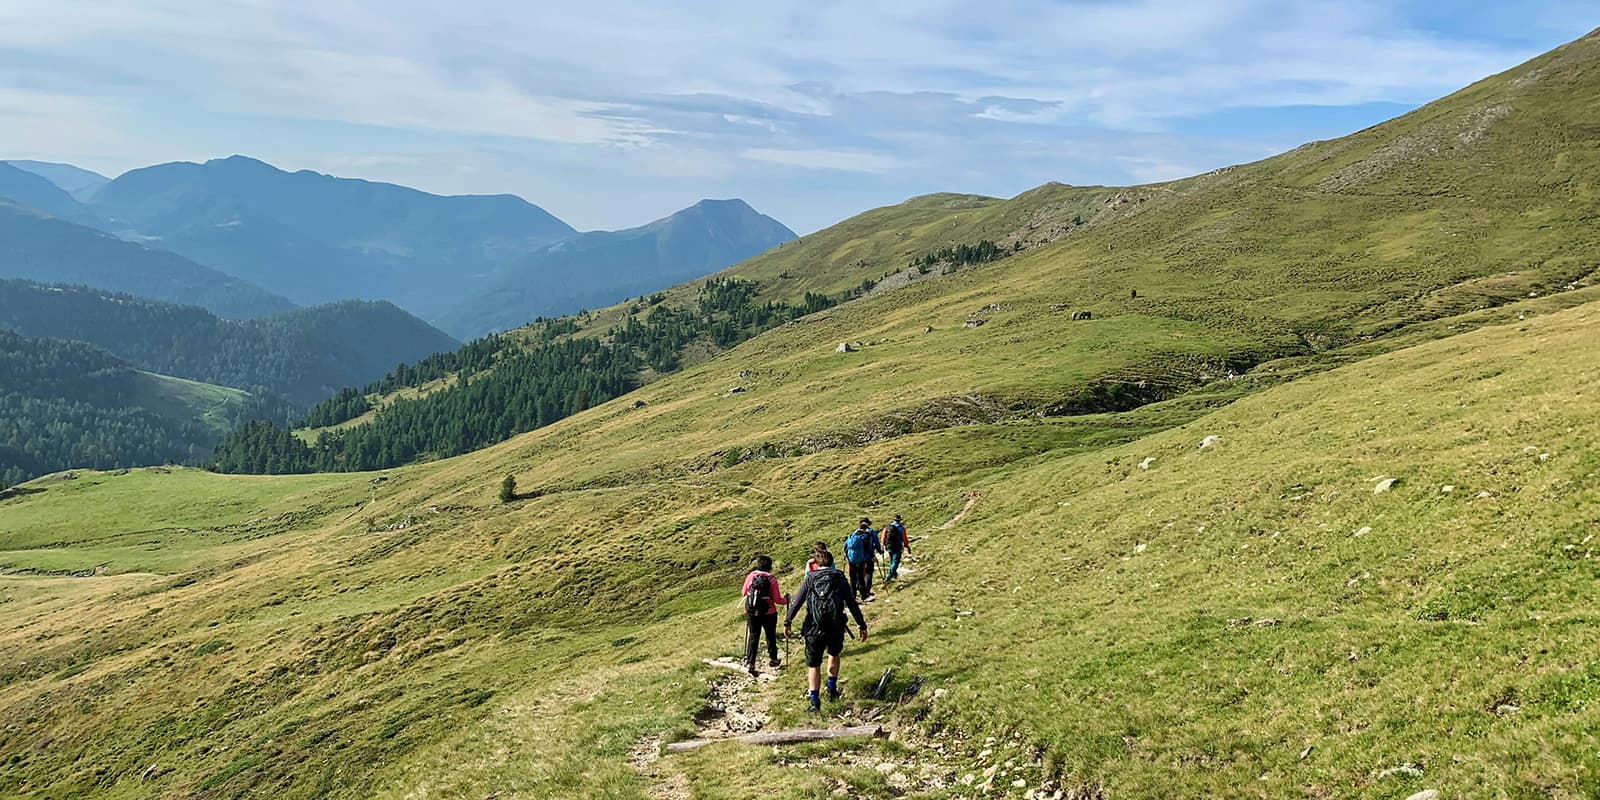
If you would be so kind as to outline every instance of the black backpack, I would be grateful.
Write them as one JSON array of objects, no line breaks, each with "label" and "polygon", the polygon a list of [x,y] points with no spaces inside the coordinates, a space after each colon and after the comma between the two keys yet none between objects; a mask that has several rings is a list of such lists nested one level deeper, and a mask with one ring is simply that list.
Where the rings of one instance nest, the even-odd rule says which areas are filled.
[{"label": "black backpack", "polygon": [[894,522],[885,528],[887,534],[886,538],[885,549],[891,553],[899,553],[903,551],[905,542],[905,529],[903,524],[899,522]]},{"label": "black backpack", "polygon": [[745,611],[748,616],[763,616],[769,613],[772,606],[772,578],[767,575],[756,575],[751,580],[749,590],[745,597]]},{"label": "black backpack", "polygon": [[845,604],[840,587],[842,575],[837,569],[827,568],[814,573],[811,577],[806,601],[807,605],[807,618],[805,627],[820,632],[831,632],[841,630],[845,627]]}]

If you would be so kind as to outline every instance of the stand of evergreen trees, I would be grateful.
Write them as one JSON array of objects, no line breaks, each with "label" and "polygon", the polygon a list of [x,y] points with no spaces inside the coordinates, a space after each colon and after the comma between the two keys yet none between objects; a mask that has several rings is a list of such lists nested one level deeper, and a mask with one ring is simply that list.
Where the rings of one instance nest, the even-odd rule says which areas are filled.
[{"label": "stand of evergreen trees", "polygon": [[[168,404],[151,401],[161,379],[135,370],[108,353],[86,344],[24,337],[0,327],[0,480],[13,485],[43,474],[69,468],[111,469],[163,463],[203,464],[220,437],[220,431],[199,421],[198,414],[184,412],[164,414],[152,409]],[[286,409],[275,397],[250,401],[238,418],[286,415]]]},{"label": "stand of evergreen trees", "polygon": [[985,239],[973,244],[962,244],[936,248],[912,260],[910,266],[914,268],[929,268],[943,264],[953,267],[989,262],[1001,259],[1020,249],[1020,244],[1009,251],[1000,247],[990,240]]},{"label": "stand of evergreen trees", "polygon": [[88,342],[136,367],[158,373],[248,390],[255,394],[271,391],[305,408],[326,398],[328,387],[363,382],[394,368],[395,364],[459,346],[454,340],[388,303],[351,301],[297,310],[263,318],[241,321],[222,319],[201,307],[170,304],[78,286],[49,285],[17,280],[0,280],[0,325],[29,337]]},{"label": "stand of evergreen trees", "polygon": [[660,374],[680,368],[682,348],[698,340],[726,349],[778,325],[834,305],[837,300],[809,292],[799,304],[759,300],[759,285],[751,281],[713,278],[702,285],[693,306],[679,309],[658,303],[612,327],[600,338],[576,337],[577,326],[570,318],[541,322],[531,343],[506,334],[478,340],[453,353],[436,355],[397,370],[360,393],[349,389],[313,409],[306,422],[320,427],[351,419],[370,410],[367,393],[387,393],[450,377],[450,383],[416,398],[399,398],[386,405],[368,422],[340,430],[325,430],[312,446],[270,422],[251,423],[229,435],[215,450],[213,466],[223,472],[266,473],[370,470],[397,466],[421,458],[446,457],[474,450],[556,421],[639,387],[650,369]]}]

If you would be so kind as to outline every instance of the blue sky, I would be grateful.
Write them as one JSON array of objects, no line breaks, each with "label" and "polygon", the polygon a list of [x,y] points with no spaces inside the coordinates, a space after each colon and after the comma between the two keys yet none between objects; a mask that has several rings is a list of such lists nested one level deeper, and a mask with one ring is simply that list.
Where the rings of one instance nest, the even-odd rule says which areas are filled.
[{"label": "blue sky", "polygon": [[1284,2],[1280,0],[1131,0],[1120,2],[869,0],[792,2],[423,0],[7,0],[0,13],[0,157],[66,161],[109,174],[152,163],[246,154],[289,168],[398,182],[441,193],[517,193],[584,229],[639,225],[706,197],[741,197],[804,233],[873,207],[933,190],[1008,196],[1049,180],[1080,184],[1160,181],[1256,158],[1374,124],[1584,34],[1600,23],[1593,2]]}]

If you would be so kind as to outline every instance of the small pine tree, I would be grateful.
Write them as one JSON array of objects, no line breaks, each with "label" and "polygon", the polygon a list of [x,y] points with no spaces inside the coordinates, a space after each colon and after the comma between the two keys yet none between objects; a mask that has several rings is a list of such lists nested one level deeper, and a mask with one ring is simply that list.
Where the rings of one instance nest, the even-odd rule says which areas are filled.
[{"label": "small pine tree", "polygon": [[516,498],[516,481],[514,475],[508,473],[501,483],[499,491],[499,500],[503,503],[508,503],[512,501]]}]

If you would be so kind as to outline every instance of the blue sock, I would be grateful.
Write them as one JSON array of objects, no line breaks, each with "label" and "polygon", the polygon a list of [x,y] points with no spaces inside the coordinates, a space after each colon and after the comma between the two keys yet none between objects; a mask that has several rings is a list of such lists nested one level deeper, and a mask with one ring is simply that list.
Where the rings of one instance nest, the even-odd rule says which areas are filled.
[{"label": "blue sock", "polygon": [[829,676],[827,679],[827,687],[830,692],[837,692],[837,677],[833,676]]},{"label": "blue sock", "polygon": [[809,693],[809,700],[812,705],[816,705],[820,704],[819,692],[815,690],[811,690]]}]

